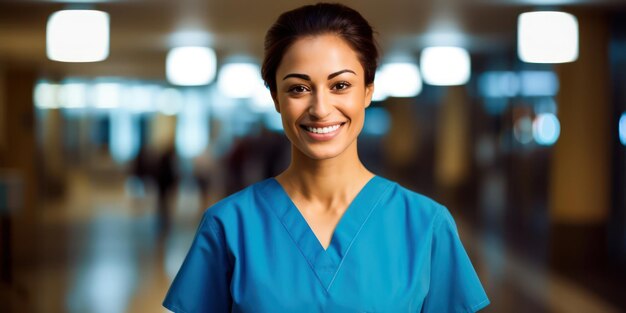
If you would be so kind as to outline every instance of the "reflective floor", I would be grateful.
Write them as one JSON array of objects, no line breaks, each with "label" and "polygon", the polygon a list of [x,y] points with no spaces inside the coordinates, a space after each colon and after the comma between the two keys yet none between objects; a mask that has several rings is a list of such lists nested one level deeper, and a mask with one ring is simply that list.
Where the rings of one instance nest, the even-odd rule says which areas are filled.
[{"label": "reflective floor", "polygon": [[[172,223],[167,233],[157,232],[156,197],[148,189],[144,196],[129,190],[124,177],[100,181],[85,173],[75,172],[70,175],[69,191],[66,200],[45,203],[35,223],[37,242],[35,260],[13,265],[16,280],[13,286],[1,286],[1,303],[9,304],[9,312],[90,312],[101,313],[144,312],[168,312],[160,305],[170,283],[182,261],[193,237],[202,209],[198,192],[192,187],[180,188],[172,202]],[[509,250],[498,236],[473,229],[457,217],[461,237],[477,269],[492,303],[484,312],[617,312],[620,311],[586,288],[548,271],[544,265],[529,261]]]}]

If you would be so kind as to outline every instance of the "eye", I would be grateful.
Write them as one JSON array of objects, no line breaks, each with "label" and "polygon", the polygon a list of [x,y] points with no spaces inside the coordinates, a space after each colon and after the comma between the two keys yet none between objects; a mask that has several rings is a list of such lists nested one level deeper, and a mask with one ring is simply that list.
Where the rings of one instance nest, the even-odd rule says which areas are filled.
[{"label": "eye", "polygon": [[306,86],[300,85],[297,85],[290,87],[288,90],[289,93],[297,95],[300,94],[307,92],[309,90]]},{"label": "eye", "polygon": [[351,85],[350,83],[343,81],[337,83],[331,88],[334,90],[339,90],[337,91],[348,89]]}]

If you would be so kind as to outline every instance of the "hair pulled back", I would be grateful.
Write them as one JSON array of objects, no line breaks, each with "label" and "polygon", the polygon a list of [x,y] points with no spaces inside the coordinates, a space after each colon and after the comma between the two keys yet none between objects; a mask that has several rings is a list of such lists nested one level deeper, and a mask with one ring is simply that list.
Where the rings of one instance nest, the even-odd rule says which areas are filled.
[{"label": "hair pulled back", "polygon": [[358,12],[342,4],[326,3],[320,3],[313,5],[307,5],[281,14],[275,23],[271,26],[266,35],[264,46],[264,58],[261,71],[262,77],[266,85],[274,95],[277,87],[276,73],[285,53],[294,42],[304,37],[328,34],[334,34],[346,41],[356,53],[360,63],[364,69],[366,86],[373,83],[378,62],[378,52],[377,45],[374,39],[372,27]]}]

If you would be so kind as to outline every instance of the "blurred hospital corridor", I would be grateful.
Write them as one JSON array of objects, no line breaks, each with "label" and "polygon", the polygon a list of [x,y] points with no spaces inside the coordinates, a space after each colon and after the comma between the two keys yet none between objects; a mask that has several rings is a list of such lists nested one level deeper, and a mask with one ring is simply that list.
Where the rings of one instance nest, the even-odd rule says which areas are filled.
[{"label": "blurred hospital corridor", "polygon": [[[0,0],[0,313],[125,313],[168,312],[160,305],[189,248],[204,211],[218,201],[250,185],[281,173],[289,165],[291,148],[279,113],[260,75],[264,35],[279,13],[312,1],[124,0]],[[367,108],[358,141],[358,157],[370,171],[446,205],[457,224],[460,237],[491,303],[483,312],[584,313],[626,312],[626,3],[622,0],[537,1],[533,0],[393,0],[385,1],[339,1],[360,11],[376,30],[381,51],[372,101]]]}]

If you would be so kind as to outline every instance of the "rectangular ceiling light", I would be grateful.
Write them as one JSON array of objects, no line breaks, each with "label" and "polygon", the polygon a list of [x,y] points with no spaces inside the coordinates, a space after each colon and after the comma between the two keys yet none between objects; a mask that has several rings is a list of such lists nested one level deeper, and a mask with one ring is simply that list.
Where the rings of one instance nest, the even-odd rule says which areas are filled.
[{"label": "rectangular ceiling light", "polygon": [[552,11],[542,11],[538,12],[529,12],[520,14],[518,21],[518,55],[521,60],[528,63],[563,63],[575,61],[578,57],[578,23],[576,17],[568,13]]},{"label": "rectangular ceiling light", "polygon": [[234,98],[248,98],[253,97],[256,91],[263,87],[263,82],[260,73],[260,69],[258,65],[251,63],[227,63],[222,66],[218,75],[217,82],[218,90],[227,97]]},{"label": "rectangular ceiling light", "polygon": [[47,23],[46,42],[47,55],[50,60],[65,62],[95,62],[104,60],[108,57],[109,51],[109,15],[105,12],[93,10],[63,10],[53,13],[49,18]]},{"label": "rectangular ceiling light", "polygon": [[460,85],[466,84],[469,80],[471,73],[471,62],[469,54],[465,49],[459,47],[445,46],[429,47],[424,49],[421,54],[420,65],[422,71],[424,82],[431,85],[445,86]]},{"label": "rectangular ceiling light", "polygon": [[383,64],[376,74],[375,82],[374,101],[381,101],[389,97],[414,97],[420,94],[422,87],[422,79],[417,65],[409,62],[396,62]]},{"label": "rectangular ceiling light", "polygon": [[169,82],[175,85],[186,86],[193,86],[206,85],[212,82],[215,77],[217,64],[215,51],[209,47],[191,46],[174,48],[169,51],[166,58],[166,75]]}]

